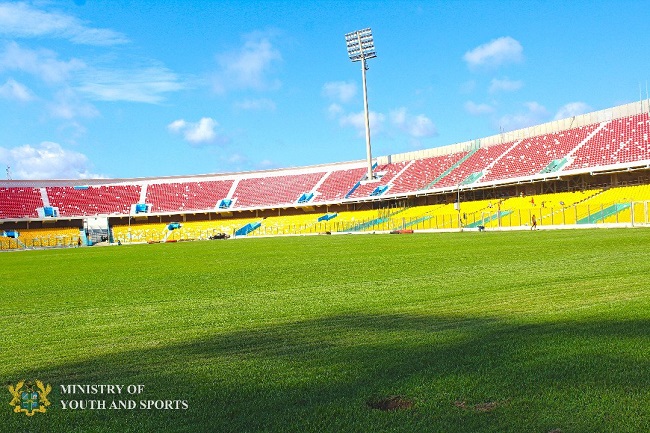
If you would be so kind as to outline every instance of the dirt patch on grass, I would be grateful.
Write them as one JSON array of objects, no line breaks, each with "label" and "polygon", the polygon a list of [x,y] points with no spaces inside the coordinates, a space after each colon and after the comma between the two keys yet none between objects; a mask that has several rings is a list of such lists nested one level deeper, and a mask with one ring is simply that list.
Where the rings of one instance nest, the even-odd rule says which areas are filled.
[{"label": "dirt patch on grass", "polygon": [[455,401],[454,405],[459,408],[476,412],[490,412],[494,410],[498,407],[505,405],[508,401],[503,401],[501,402],[497,401],[485,402],[472,405],[468,404],[464,401]]},{"label": "dirt patch on grass", "polygon": [[401,396],[391,396],[387,397],[370,400],[367,403],[368,406],[373,409],[385,411],[389,411],[407,409],[411,408],[414,404],[413,401]]}]

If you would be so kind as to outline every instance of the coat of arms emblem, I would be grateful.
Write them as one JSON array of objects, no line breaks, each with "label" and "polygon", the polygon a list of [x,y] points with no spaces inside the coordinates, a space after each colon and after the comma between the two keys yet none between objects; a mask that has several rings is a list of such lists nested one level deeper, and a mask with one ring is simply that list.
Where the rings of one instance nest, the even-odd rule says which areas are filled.
[{"label": "coat of arms emblem", "polygon": [[51,390],[50,384],[44,385],[40,380],[36,380],[35,384],[29,381],[21,381],[17,383],[15,387],[9,384],[8,388],[13,397],[10,403],[14,408],[14,413],[24,413],[28,416],[32,416],[36,413],[45,413],[47,407],[51,405],[47,397]]}]

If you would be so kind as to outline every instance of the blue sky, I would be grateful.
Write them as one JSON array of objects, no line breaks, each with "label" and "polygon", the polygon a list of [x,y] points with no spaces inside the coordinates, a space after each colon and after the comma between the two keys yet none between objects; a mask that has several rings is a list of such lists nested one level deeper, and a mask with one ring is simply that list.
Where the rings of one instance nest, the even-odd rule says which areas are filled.
[{"label": "blue sky", "polygon": [[650,40],[647,36],[650,8],[646,1],[309,1],[71,1],[0,2],[0,161],[3,178],[8,165],[13,179],[170,176],[280,168],[365,159],[360,64],[348,60],[343,34],[371,26],[378,57],[369,61],[368,90],[374,156],[442,146],[638,100],[640,86],[644,97],[650,76]]}]

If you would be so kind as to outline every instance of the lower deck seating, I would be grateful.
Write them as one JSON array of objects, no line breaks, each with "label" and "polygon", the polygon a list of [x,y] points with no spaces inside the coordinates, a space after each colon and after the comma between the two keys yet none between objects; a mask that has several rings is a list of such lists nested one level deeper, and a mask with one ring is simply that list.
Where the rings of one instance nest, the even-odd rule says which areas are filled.
[{"label": "lower deck seating", "polygon": [[27,248],[56,247],[65,247],[76,246],[77,242],[80,237],[80,233],[79,228],[36,228],[32,229],[21,229],[17,230],[19,233],[18,242],[14,239],[4,237],[0,237],[0,249],[18,249],[23,248],[22,244]]},{"label": "lower deck seating", "polygon": [[264,219],[260,228],[254,232],[249,236],[270,235],[318,233],[317,229],[318,223],[318,217],[322,216],[320,214],[307,214],[287,216],[277,216],[269,217]]},{"label": "lower deck seating", "polygon": [[[221,219],[209,221],[199,221],[181,222],[181,228],[173,231],[168,234],[167,240],[206,240],[219,233],[223,233],[232,236],[236,230],[249,223],[259,221],[261,218],[234,218],[232,219]],[[160,242],[166,238],[168,223],[148,223],[144,224],[116,225],[112,227],[114,241],[124,243]]]},{"label": "lower deck seating", "polygon": [[508,198],[499,203],[499,208],[506,214],[499,219],[491,221],[485,227],[509,227],[528,226],[532,224],[533,215],[535,216],[538,226],[547,225],[575,224],[576,219],[575,212],[578,206],[600,193],[601,189],[580,191],[543,194],[530,196]]},{"label": "lower deck seating", "polygon": [[360,227],[364,227],[364,230],[372,231],[375,230],[388,230],[388,225],[383,223],[381,224],[372,224],[396,211],[395,209],[375,209],[371,210],[345,211],[338,213],[337,217],[326,221],[321,221],[314,226],[314,230],[319,233],[326,232],[343,232],[358,231]]},{"label": "lower deck seating", "polygon": [[[636,186],[624,186],[611,188],[585,202],[577,216],[577,220],[582,222],[607,223],[629,223],[634,222],[640,224],[644,224],[650,222],[648,211],[648,202],[650,202],[650,185],[638,185]],[[631,218],[634,214],[634,220]]]}]

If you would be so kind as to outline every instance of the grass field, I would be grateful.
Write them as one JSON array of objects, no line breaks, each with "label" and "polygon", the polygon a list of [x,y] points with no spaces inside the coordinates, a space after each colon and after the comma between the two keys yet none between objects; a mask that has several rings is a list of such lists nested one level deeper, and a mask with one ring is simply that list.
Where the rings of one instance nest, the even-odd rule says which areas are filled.
[{"label": "grass field", "polygon": [[[24,379],[38,379],[53,385],[48,412],[31,417],[12,413],[8,388],[1,392],[0,432],[357,432],[650,432],[650,229],[593,230],[297,237],[33,251],[0,254],[0,330],[0,378],[5,385]],[[61,384],[144,384],[144,393],[119,399],[187,400],[188,410],[63,410]],[[369,406],[388,399],[405,407],[386,412]],[[79,396],[75,399],[113,399],[107,395]]]}]

